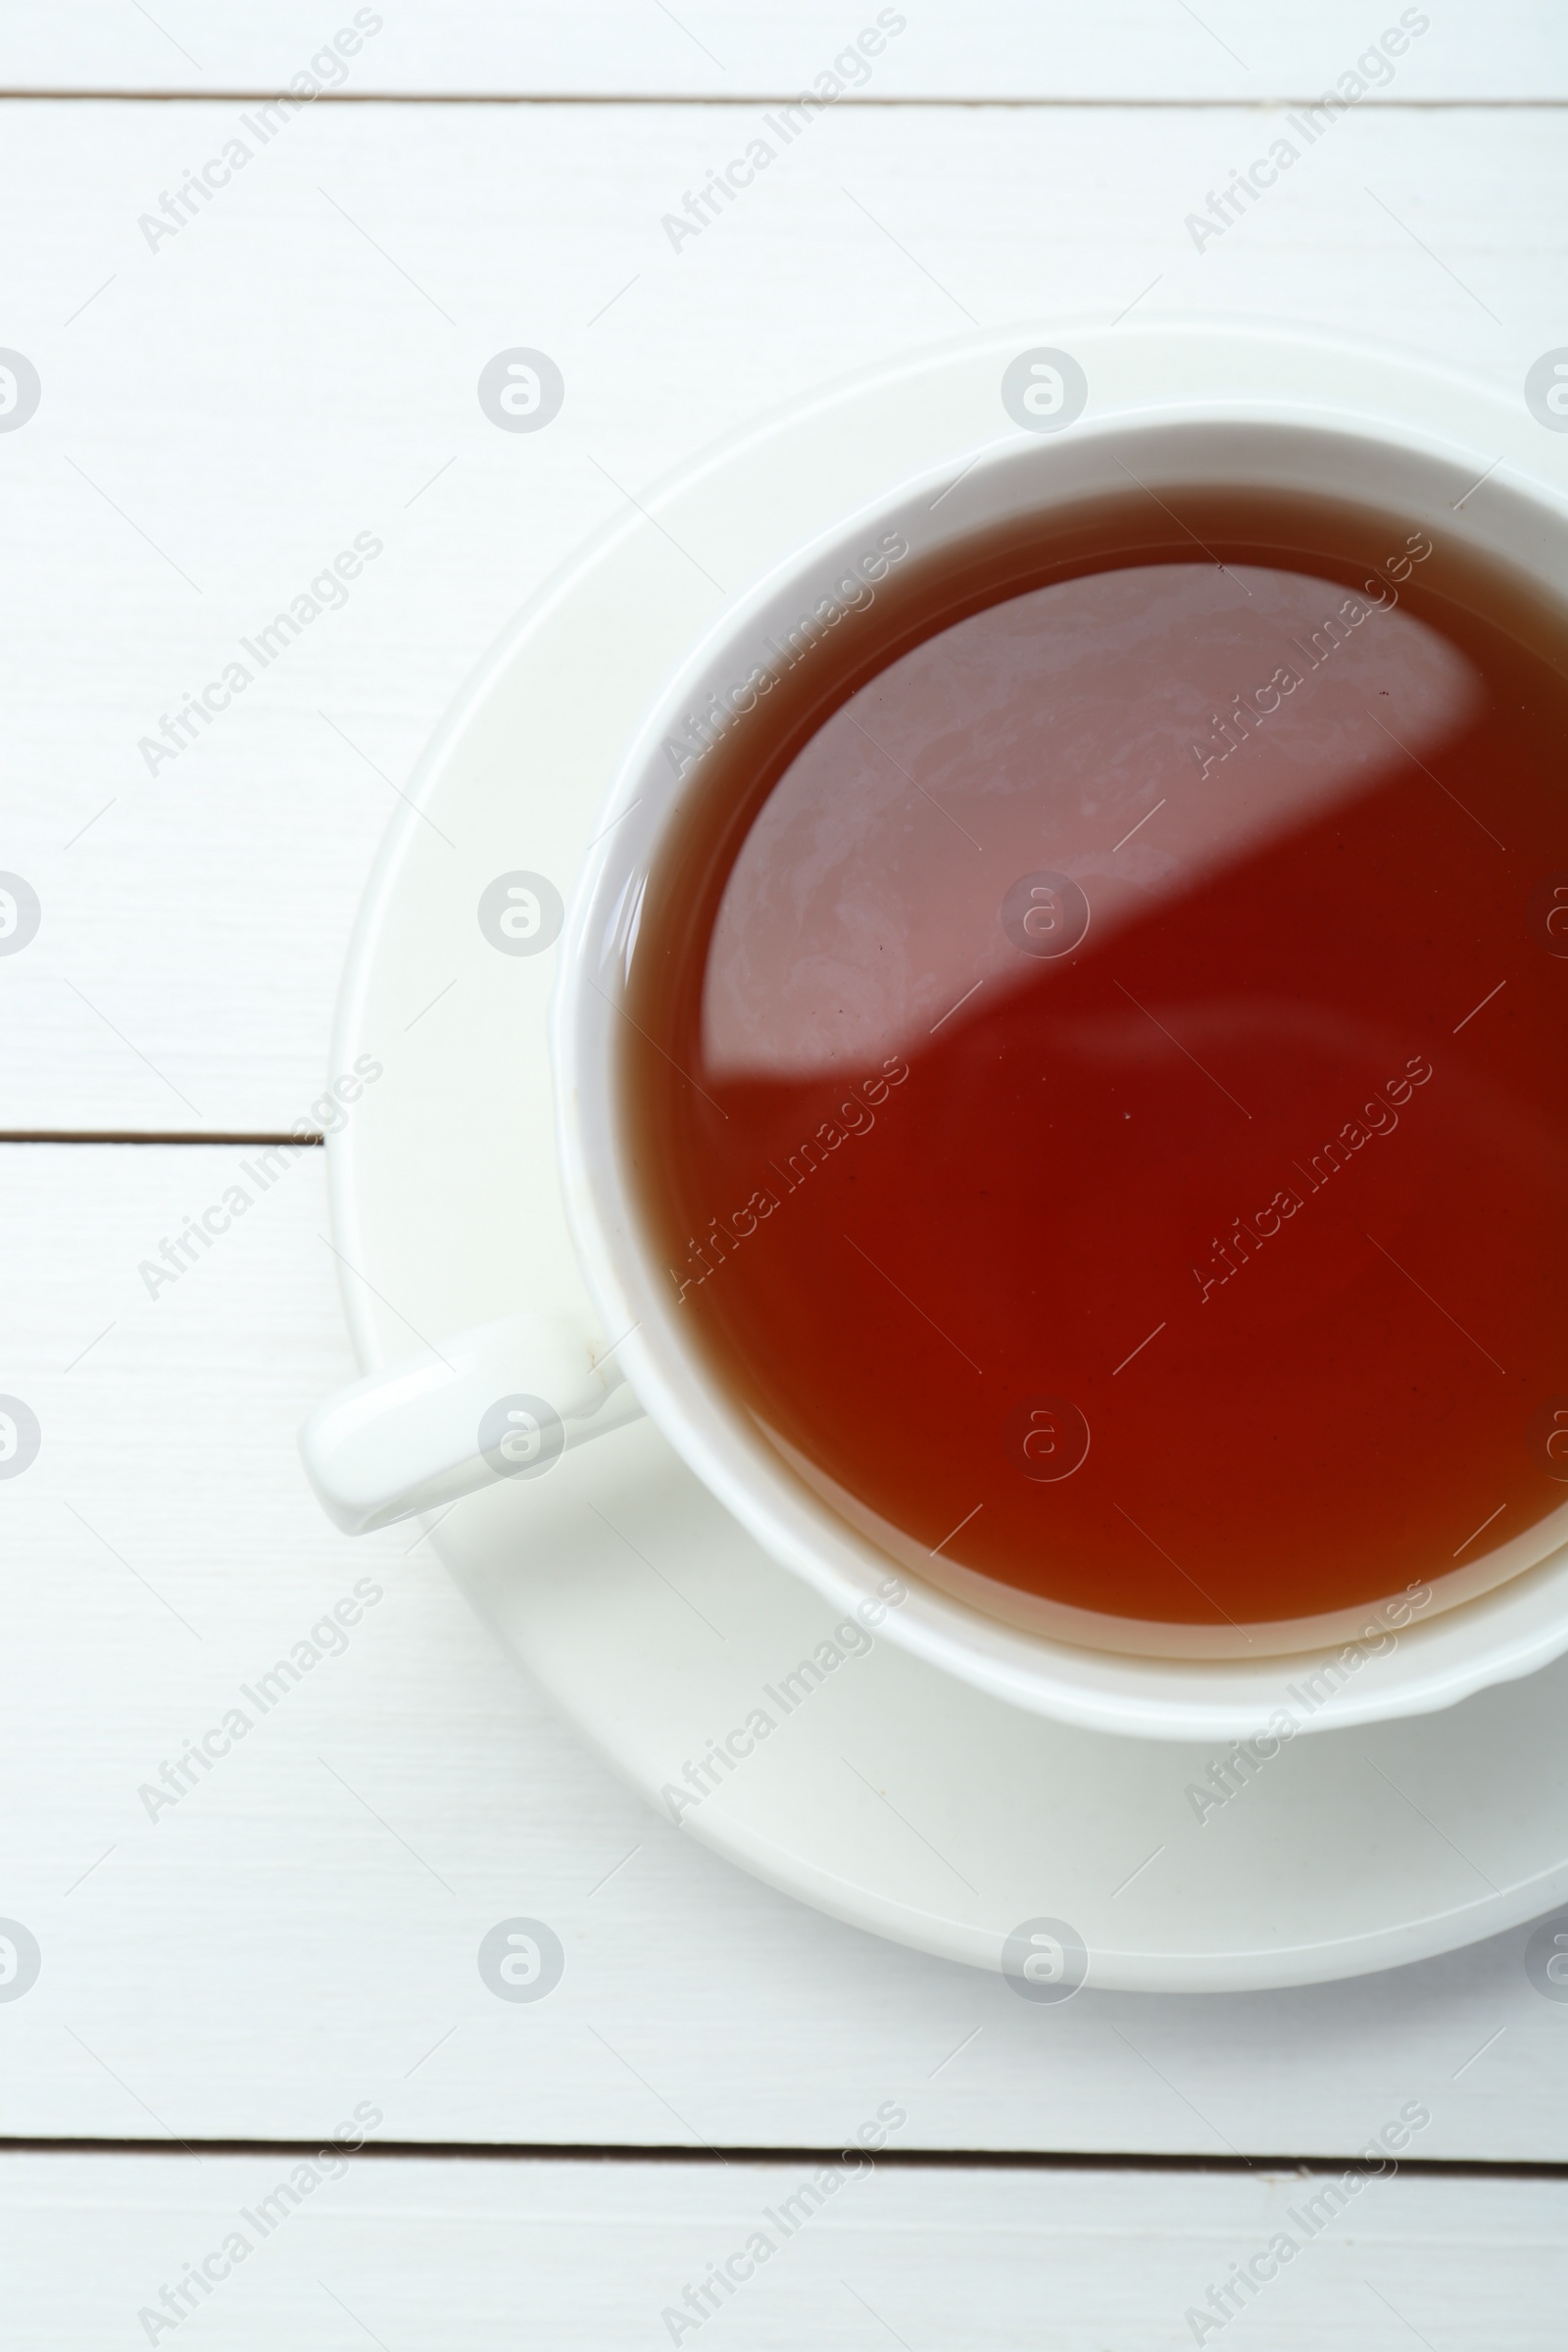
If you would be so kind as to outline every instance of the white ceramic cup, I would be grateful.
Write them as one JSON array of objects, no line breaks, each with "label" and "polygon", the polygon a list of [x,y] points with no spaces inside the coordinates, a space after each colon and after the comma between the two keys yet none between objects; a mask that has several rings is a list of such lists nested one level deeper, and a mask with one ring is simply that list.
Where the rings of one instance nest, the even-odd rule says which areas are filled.
[{"label": "white ceramic cup", "polygon": [[1470,495],[1494,454],[1444,429],[1441,377],[1420,422],[1280,401],[1214,400],[1075,422],[1058,433],[1021,430],[905,485],[800,552],[729,608],[672,681],[624,757],[575,891],[560,949],[553,1041],[561,1174],[572,1234],[600,1324],[513,1314],[358,1382],[319,1407],[301,1437],[307,1470],[329,1515],[351,1534],[436,1509],[499,1478],[544,1476],[562,1452],[647,1411],[693,1469],[772,1556],[818,1588],[838,1611],[871,1607],[890,1638],[1005,1701],[1095,1729],[1157,1739],[1262,1740],[1444,1707],[1495,1681],[1532,1671],[1568,1648],[1568,1506],[1523,1538],[1359,1611],[1213,1638],[1209,1629],[1147,1628],[1004,1593],[928,1553],[802,1473],[719,1386],[690,1343],[666,1269],[645,1231],[616,1083],[619,1005],[650,869],[704,777],[704,761],[673,761],[666,747],[703,710],[744,727],[803,614],[838,612],[831,625],[853,630],[865,602],[846,584],[885,579],[892,545],[919,564],[1002,521],[1126,491],[1130,476],[1158,496],[1212,483],[1293,490],[1357,502],[1504,564],[1555,602],[1568,575],[1568,499],[1515,467],[1493,470],[1484,500]]}]

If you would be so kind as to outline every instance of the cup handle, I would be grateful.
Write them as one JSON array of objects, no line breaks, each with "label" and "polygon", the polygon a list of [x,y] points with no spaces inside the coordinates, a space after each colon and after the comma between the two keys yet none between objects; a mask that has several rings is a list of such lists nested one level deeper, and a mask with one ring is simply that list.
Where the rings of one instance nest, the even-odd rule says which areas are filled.
[{"label": "cup handle", "polygon": [[441,1507],[503,1478],[527,1479],[548,1472],[563,1451],[640,1417],[643,1409],[599,1333],[582,1318],[516,1313],[475,1328],[341,1389],[318,1405],[301,1429],[299,1445],[307,1475],[327,1514],[341,1531],[355,1536]]}]

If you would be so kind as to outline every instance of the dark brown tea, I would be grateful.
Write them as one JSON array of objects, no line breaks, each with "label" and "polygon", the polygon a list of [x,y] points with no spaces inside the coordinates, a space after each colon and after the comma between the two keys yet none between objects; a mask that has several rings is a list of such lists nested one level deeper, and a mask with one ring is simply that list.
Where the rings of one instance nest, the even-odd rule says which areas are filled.
[{"label": "dark brown tea", "polygon": [[818,1490],[926,1557],[1050,1601],[1117,1618],[1224,1629],[1348,1610],[1481,1561],[1568,1502],[1568,630],[1561,615],[1410,519],[1283,496],[1187,490],[1103,504],[923,567],[886,540],[876,593],[779,682],[698,762],[691,807],[649,884],[630,980],[622,1080],[648,1216],[680,1314],[729,1391]]}]

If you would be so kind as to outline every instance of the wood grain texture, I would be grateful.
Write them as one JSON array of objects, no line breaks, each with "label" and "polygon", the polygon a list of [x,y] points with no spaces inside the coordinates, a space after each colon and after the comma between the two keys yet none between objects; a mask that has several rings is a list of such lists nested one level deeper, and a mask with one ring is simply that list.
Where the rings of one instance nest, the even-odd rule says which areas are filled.
[{"label": "wood grain texture", "polygon": [[[1400,99],[1532,97],[1565,94],[1559,13],[1549,0],[1464,0],[1450,9],[1403,11],[1399,0],[1371,12],[1353,0],[1325,0],[1309,11],[1281,9],[1271,0],[1108,0],[1090,10],[1055,0],[1003,0],[984,9],[838,7],[825,0],[605,0],[588,10],[564,0],[472,0],[443,8],[323,8],[310,0],[284,0],[263,12],[175,0],[133,11],[109,0],[81,0],[67,13],[42,0],[9,0],[0,14],[0,70],[7,87],[132,92],[287,89],[302,70],[315,84],[362,92],[647,95],[788,94],[813,86],[866,28],[905,20],[862,80],[845,64],[836,77],[868,96],[969,99],[1146,97],[1163,101],[1310,94],[1337,80],[1400,15],[1428,18],[1384,93]],[[334,34],[349,31],[341,80],[329,55]],[[354,53],[353,25],[369,16],[382,23]]]},{"label": "wood grain texture", "polygon": [[[348,2348],[370,2341],[390,2352],[449,2352],[453,2345],[523,2340],[566,2348],[713,2343],[750,2352],[806,2344],[988,2347],[986,2352],[1163,2352],[1225,2335],[1273,2352],[1318,2352],[1323,2343],[1540,2352],[1560,2345],[1568,2194],[1565,2183],[1382,2177],[1348,2192],[1335,2178],[1175,2176],[1145,2172],[818,2171],[812,2163],[674,2166],[361,2159],[288,2202],[296,2154],[204,2159],[39,2155],[0,2157],[0,2206],[15,2247],[7,2262],[7,2317],[29,2352],[128,2342]],[[156,2314],[205,2258],[210,2283],[184,2285],[192,2311],[159,2330]],[[1208,2297],[1251,2264],[1264,2276],[1250,2290],[1232,2287],[1232,2318]]]},{"label": "wood grain texture", "polygon": [[[845,110],[811,122],[732,209],[674,250],[662,222],[763,120],[701,107],[334,107],[283,123],[197,216],[151,250],[137,221],[256,116],[241,105],[86,103],[11,106],[0,155],[0,207],[27,224],[3,331],[40,369],[44,401],[24,430],[0,435],[7,541],[0,609],[11,672],[3,866],[28,877],[44,905],[38,938],[0,964],[0,1098],[7,1131],[246,1132],[286,1128],[318,1095],[342,950],[374,844],[440,711],[510,614],[590,531],[718,436],[848,370],[984,322],[1162,310],[1279,316],[1403,341],[1517,388],[1530,362],[1564,333],[1556,296],[1568,211],[1568,154],[1553,114],[1358,113],[1335,124],[1257,209],[1198,252],[1185,217],[1278,131],[1271,114]],[[549,351],[565,373],[566,405],[542,434],[500,433],[479,410],[474,384],[489,356],[519,343]],[[383,550],[275,661],[243,650],[363,533]],[[238,657],[252,681],[173,758],[137,748]]]},{"label": "wood grain texture", "polygon": [[[285,86],[355,11],[0,0],[0,88],[102,93],[0,110],[0,200],[14,234],[0,338],[39,367],[44,402],[24,432],[0,434],[0,627],[10,656],[0,861],[40,891],[39,937],[0,965],[0,1118],[6,1131],[254,1134],[312,1120],[342,953],[368,865],[422,743],[486,643],[586,534],[715,438],[851,369],[982,322],[1168,311],[1294,318],[1404,342],[1508,385],[1559,341],[1568,163],[1553,114],[1441,109],[1568,98],[1568,33],[1554,0],[1449,9],[1251,216],[1198,252],[1186,217],[1281,129],[1266,101],[1321,91],[1400,10],[1251,0],[1027,0],[920,11],[736,205],[677,248],[663,220],[765,126],[761,101],[810,85],[877,11],[692,0],[388,9],[330,102],[260,123],[244,93]],[[1020,2005],[1002,1984],[848,1931],[738,1874],[643,1808],[505,1664],[411,1530],[345,1544],[305,1491],[292,1433],[311,1403],[349,1373],[318,1155],[202,1145],[0,1147],[0,1388],[39,1413],[39,1458],[0,1488],[0,1914],[37,1936],[39,1980],[0,2009],[0,2135],[320,2140],[361,2101],[403,2141],[745,2149],[834,2146],[893,2103],[898,2147],[1347,2159],[1412,2102],[1427,2112],[1412,2157],[1559,2162],[1568,2011],[1532,1988],[1520,1934],[1395,1975],[1287,1995]],[[812,2168],[704,2162],[368,2160],[316,2189],[197,2317],[190,2342],[446,2345],[519,2331],[564,2344],[671,2340],[662,2315]],[[844,2187],[718,2317],[725,2341],[1163,2347],[1194,2340],[1187,2311],[1321,2188],[1293,2179],[1062,2169],[1033,2173],[888,2168]],[[1562,2183],[1402,2176],[1361,2190],[1245,2313],[1251,2341],[1543,2345],[1560,2338]],[[0,2153],[6,2316],[29,2347],[146,2340],[136,2316],[299,2159]],[[349,591],[156,776],[137,747],[363,532],[383,543]],[[568,397],[548,434],[498,434],[474,400],[483,362],[521,343],[559,360]],[[498,2001],[476,1966],[484,1934],[517,1915],[555,1928],[565,1973],[539,2004]],[[245,1213],[154,1297],[140,1267],[237,1185]],[[245,167],[171,236],[152,231],[166,193],[240,137]],[[636,100],[552,106],[374,104],[375,93]],[[211,1771],[175,1760],[237,1705],[252,1721]],[[330,1614],[362,1578],[376,1590],[338,1644]]]},{"label": "wood grain texture", "polygon": [[[237,1148],[76,1145],[0,1148],[0,1390],[32,1405],[43,1439],[31,1468],[0,1483],[1,1913],[38,1938],[42,1973],[22,1999],[0,2002],[0,2135],[313,2137],[367,2099],[398,2140],[776,2147],[832,2145],[889,2099],[907,2110],[900,2146],[1348,2157],[1413,2100],[1431,2113],[1412,2155],[1559,2160],[1568,2007],[1540,1997],[1522,1965],[1526,1932],[1385,1977],[1286,1994],[1154,1999],[1086,1992],[1057,2009],[1020,2003],[999,1979],[931,1960],[830,1922],[732,1870],[621,1788],[503,1662],[410,1529],[349,1544],[329,1530],[303,1484],[292,1434],[309,1405],[351,1370],[327,1246],[318,1150],[260,1182],[258,1153]],[[513,1917],[543,1919],[562,1939],[565,1975],[545,2000],[498,2000],[476,1966],[483,1935]],[[238,1186],[252,1200],[207,1252],[150,1298],[138,1270],[186,1220]],[[176,1760],[236,1705],[251,1722],[210,1768]],[[338,1644],[323,1621],[366,1576],[381,1590]],[[148,1809],[168,1762],[177,1797]]]}]

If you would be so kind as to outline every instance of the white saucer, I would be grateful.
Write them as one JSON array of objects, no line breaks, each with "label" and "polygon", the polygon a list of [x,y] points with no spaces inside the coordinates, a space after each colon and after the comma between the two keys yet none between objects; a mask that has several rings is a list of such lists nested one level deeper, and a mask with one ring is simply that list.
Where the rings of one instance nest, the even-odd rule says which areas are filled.
[{"label": "white saucer", "polygon": [[[735,1862],[829,1913],[931,1953],[998,1969],[1005,1937],[1024,1923],[1066,1923],[1086,1946],[1092,1985],[1153,1990],[1250,1988],[1329,1980],[1425,1957],[1510,1928],[1568,1899],[1568,1822],[1558,1792],[1568,1750],[1568,1660],[1425,1719],[1298,1738],[1215,1803],[1209,1751],[1075,1731],[986,1697],[887,1642],[798,1676],[832,1629],[825,1602],[764,1555],[644,1421],[564,1457],[545,1480],[498,1484],[441,1519],[434,1545],[497,1636],[628,1782]],[[436,736],[385,844],[362,910],[343,986],[332,1072],[370,1053],[385,1065],[328,1150],[333,1217],[354,1344],[367,1369],[514,1307],[586,1311],[556,1178],[546,1027],[555,955],[500,953],[478,925],[480,894],[511,871],[543,875],[567,899],[624,743],[661,683],[723,601],[839,514],[950,453],[956,475],[980,447],[1016,433],[998,391],[1005,364],[1030,347],[1066,347],[1085,368],[1095,409],[1132,412],[1185,397],[1311,398],[1351,415],[1427,413],[1433,372],[1402,359],[1292,335],[1054,323],[946,347],[823,395],[710,453],[601,535],[539,596],[482,666]],[[1446,378],[1457,445],[1562,482],[1568,447],[1517,406]],[[702,1762],[760,1709],[772,1726],[740,1762]]]}]

